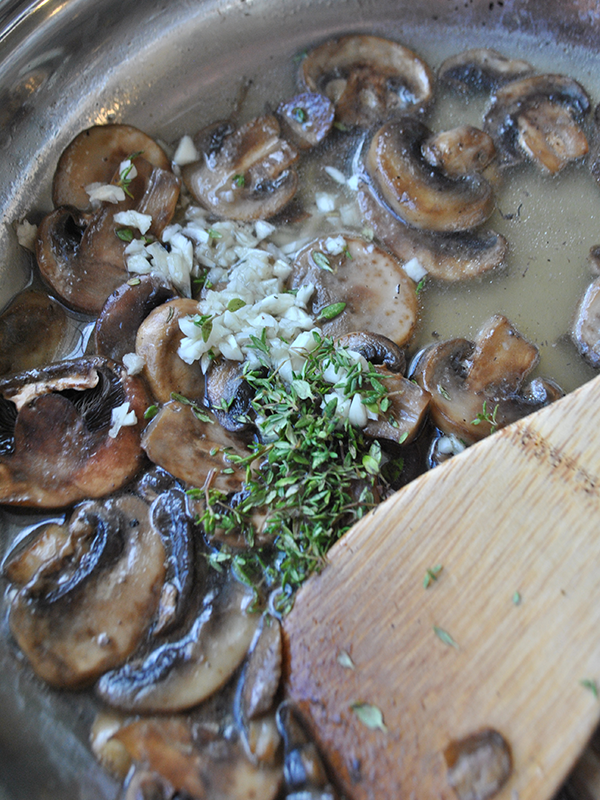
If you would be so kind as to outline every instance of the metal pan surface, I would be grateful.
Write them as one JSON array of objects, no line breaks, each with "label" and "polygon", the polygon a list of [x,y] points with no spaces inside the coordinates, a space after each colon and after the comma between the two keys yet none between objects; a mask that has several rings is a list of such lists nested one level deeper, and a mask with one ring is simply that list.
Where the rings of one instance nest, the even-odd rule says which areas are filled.
[{"label": "metal pan surface", "polygon": [[[142,0],[2,0],[0,8],[0,309],[28,282],[32,264],[18,245],[12,224],[26,215],[35,222],[51,208],[50,185],[57,158],[71,139],[87,125],[124,121],[169,142],[231,112],[243,96],[245,114],[263,110],[266,97],[282,98],[295,84],[294,53],[331,36],[358,30],[394,38],[434,58],[434,66],[469,40],[470,45],[519,42],[551,52],[553,48],[585,55],[592,70],[600,48],[600,6],[596,0],[414,0]],[[0,615],[0,800],[41,800],[45,798],[108,800],[118,797],[119,787],[103,772],[89,752],[87,738],[95,707],[87,695],[52,692],[39,684],[9,641],[4,604]],[[39,519],[37,515],[0,509],[0,559],[15,532]]]}]

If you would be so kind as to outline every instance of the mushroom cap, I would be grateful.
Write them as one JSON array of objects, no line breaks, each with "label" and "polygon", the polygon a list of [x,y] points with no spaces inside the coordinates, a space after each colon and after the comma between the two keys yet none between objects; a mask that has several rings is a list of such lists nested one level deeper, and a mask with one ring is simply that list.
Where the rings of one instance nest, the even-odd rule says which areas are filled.
[{"label": "mushroom cap", "polygon": [[335,106],[337,120],[343,124],[368,126],[395,113],[411,114],[423,111],[433,99],[433,76],[427,64],[412,51],[402,45],[381,37],[357,34],[327,41],[311,50],[302,61],[300,69],[300,84],[309,91],[323,93],[331,99]]},{"label": "mushroom cap", "polygon": [[280,124],[274,116],[269,115],[254,119],[237,130],[233,129],[230,123],[215,124],[201,131],[196,138],[196,144],[201,153],[201,160],[184,166],[182,172],[184,182],[195,199],[211,212],[222,218],[245,221],[268,218],[279,212],[291,199],[296,191],[298,179],[292,166],[298,157],[296,150],[280,136]]},{"label": "mushroom cap", "polygon": [[372,193],[364,184],[359,188],[358,201],[364,222],[372,229],[377,239],[404,264],[415,258],[432,278],[450,282],[472,279],[503,265],[507,250],[506,238],[493,231],[470,231],[454,233],[436,233],[410,227],[393,215]]},{"label": "mushroom cap", "polygon": [[[329,254],[328,249],[331,237],[324,237],[316,240],[302,249],[295,260],[289,281],[291,290],[311,283],[315,288],[308,307],[326,336],[337,337],[349,332],[362,330],[386,336],[398,345],[403,345],[411,338],[416,324],[417,310],[417,297],[414,283],[406,274],[396,259],[376,245],[355,236],[344,236],[346,247],[343,253],[336,255]],[[345,303],[344,309],[330,321],[322,317],[324,310],[338,303]],[[329,263],[329,267],[323,269],[323,257]]]},{"label": "mushroom cap", "polygon": [[407,117],[385,123],[373,136],[365,158],[366,171],[376,190],[390,209],[405,222],[417,228],[438,232],[453,232],[466,230],[476,227],[489,218],[494,209],[494,199],[491,185],[477,173],[465,174],[451,177],[425,160],[422,148],[431,135],[429,129],[418,120]]},{"label": "mushroom cap", "polygon": [[510,59],[491,48],[473,48],[447,58],[441,65],[438,71],[438,79],[445,85],[462,94],[471,94],[479,91],[488,92],[506,83],[529,76],[534,72],[533,67],[526,61],[518,59]]},{"label": "mushroom cap", "polygon": [[308,149],[317,145],[327,137],[334,123],[335,111],[333,104],[329,98],[322,94],[311,92],[304,92],[279,105],[277,109],[277,115],[281,122],[283,133],[298,148],[302,150]]},{"label": "mushroom cap", "polygon": [[[547,113],[550,106],[560,106],[572,122],[571,129],[579,124],[590,109],[590,99],[588,93],[580,83],[569,77],[556,74],[544,74],[512,82],[497,90],[484,120],[484,130],[494,138],[501,166],[512,166],[525,161],[526,153],[519,141],[519,119],[541,106]],[[556,136],[559,131],[553,130],[550,123],[550,136]],[[562,126],[567,129],[566,118],[562,116]],[[540,126],[539,111],[536,126]]]},{"label": "mushroom cap", "polygon": [[[155,612],[164,575],[164,550],[160,536],[149,523],[147,505],[132,495],[102,502],[87,502],[75,509],[69,525],[69,537],[59,557],[49,561],[15,597],[11,605],[9,620],[12,633],[38,676],[53,686],[76,688],[88,685],[104,672],[122,663],[139,646],[149,627]],[[84,568],[90,540],[102,527],[112,550],[111,557],[102,559],[67,592],[56,593],[65,578]]]},{"label": "mushroom cap", "polygon": [[59,159],[53,182],[53,200],[55,207],[69,205],[82,210],[91,209],[90,200],[85,187],[95,182],[109,183],[123,160],[136,153],[142,153],[145,159],[155,166],[165,170],[170,170],[170,163],[168,157],[156,142],[140,130],[130,125],[116,124],[91,127],[78,134],[66,148]]},{"label": "mushroom cap", "polygon": [[[100,357],[87,357],[59,363],[13,376],[0,381],[0,414],[3,445],[0,449],[0,502],[19,505],[52,508],[63,507],[83,499],[103,497],[115,491],[132,479],[142,464],[141,432],[149,399],[140,379],[127,375],[122,367]],[[116,436],[110,436],[112,410],[126,402],[137,418],[136,424],[121,427]]]}]

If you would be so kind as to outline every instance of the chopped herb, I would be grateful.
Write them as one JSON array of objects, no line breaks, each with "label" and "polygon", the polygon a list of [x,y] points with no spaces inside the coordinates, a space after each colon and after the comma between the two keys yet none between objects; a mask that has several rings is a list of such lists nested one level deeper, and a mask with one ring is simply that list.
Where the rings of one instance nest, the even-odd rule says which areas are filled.
[{"label": "chopped herb", "polygon": [[512,601],[514,605],[520,605],[522,601],[522,597],[520,593],[521,592],[515,591],[512,597]]},{"label": "chopped herb", "polygon": [[338,316],[343,312],[346,307],[346,302],[338,302],[325,307],[321,311],[318,318],[318,321],[325,320],[331,320]]},{"label": "chopped herb", "polygon": [[438,580],[439,573],[443,570],[443,565],[439,564],[431,568],[427,569],[425,577],[423,583],[424,588],[429,588],[432,584]]},{"label": "chopped herb", "polygon": [[134,236],[133,231],[129,228],[122,228],[116,231],[117,237],[122,241],[126,243],[132,243]]},{"label": "chopped herb", "polygon": [[227,306],[227,310],[231,312],[235,312],[242,308],[246,306],[246,302],[239,298],[234,298],[229,301]]},{"label": "chopped herb", "polygon": [[599,697],[599,690],[597,682],[595,680],[587,679],[580,680],[580,685],[585,688],[589,690],[594,696],[597,700]]},{"label": "chopped herb", "polygon": [[130,286],[137,286],[141,284],[141,280],[139,277],[135,277],[128,280],[127,283]]},{"label": "chopped herb", "polygon": [[[402,433],[398,439],[398,444],[402,444],[407,440],[408,436],[408,432],[406,431]],[[387,406],[384,410],[384,408],[380,409],[383,411],[387,411]],[[383,402],[379,405],[383,405]],[[387,398],[383,398],[386,399],[387,401]]]},{"label": "chopped herb", "polygon": [[348,126],[341,122],[337,121],[333,122],[333,127],[340,131],[345,132],[349,130]]},{"label": "chopped herb", "polygon": [[362,230],[361,234],[363,238],[370,242],[372,242],[374,238],[374,230],[371,228],[366,227]]},{"label": "chopped herb", "polygon": [[222,238],[222,234],[218,231],[212,228],[208,228],[207,232],[210,238],[215,239],[220,239]]},{"label": "chopped herb", "polygon": [[263,328],[260,339],[253,335],[250,335],[251,342],[253,347],[266,354],[269,354],[269,348],[267,343],[266,334],[266,328]]},{"label": "chopped herb", "polygon": [[417,295],[418,297],[426,286],[427,278],[423,277],[418,283],[415,290]]},{"label": "chopped herb", "polygon": [[210,315],[203,315],[194,318],[193,323],[198,327],[200,327],[201,331],[202,338],[205,343],[207,342],[212,332],[213,326],[213,321],[214,317]]},{"label": "chopped herb", "polygon": [[300,123],[304,123],[307,121],[308,117],[306,110],[300,107],[295,107],[292,111],[292,116],[294,120]]},{"label": "chopped herb", "polygon": [[434,625],[433,630],[437,637],[445,644],[452,647],[458,649],[458,645],[451,635],[445,630]]},{"label": "chopped herb", "polygon": [[497,412],[498,414],[499,404],[495,405],[492,413],[487,412],[487,401],[483,400],[482,411],[478,413],[475,419],[471,421],[471,425],[478,425],[486,421],[490,426],[490,434],[495,433],[498,429]]},{"label": "chopped herb", "polygon": [[351,260],[353,260],[353,258],[350,251],[348,247],[345,247],[343,251],[344,256],[348,259]]},{"label": "chopped herb", "polygon": [[314,264],[318,267],[325,270],[332,272],[330,261],[325,254],[320,251],[312,251],[311,254]]},{"label": "chopped herb", "polygon": [[448,401],[452,400],[448,392],[443,385],[439,384],[437,387],[437,389],[439,393],[442,397]]},{"label": "chopped herb", "polygon": [[214,422],[213,418],[208,414],[206,409],[199,405],[194,401],[179,393],[171,392],[171,399],[179,402],[186,406],[190,406],[194,415],[202,422],[210,423]]},{"label": "chopped herb", "polygon": [[337,661],[340,665],[346,669],[354,670],[355,666],[349,654],[345,650],[341,650],[338,655]]},{"label": "chopped herb", "polygon": [[298,63],[302,61],[307,55],[309,50],[305,49],[296,54],[293,58],[293,61]]},{"label": "chopped herb", "polygon": [[234,184],[242,189],[244,187],[246,182],[243,174],[236,174],[233,179]]},{"label": "chopped herb", "polygon": [[133,196],[129,190],[129,187],[133,179],[130,175],[133,169],[133,163],[134,159],[143,154],[143,151],[138,151],[128,156],[127,160],[129,163],[120,173],[117,185],[120,186],[128,197],[133,198]]},{"label": "chopped herb", "polygon": [[148,420],[154,418],[159,412],[159,405],[151,405],[145,410],[144,415],[144,419]]},{"label": "chopped herb", "polygon": [[382,711],[376,706],[365,703],[357,702],[359,703],[353,703],[350,707],[353,712],[362,724],[371,729],[378,729],[387,734],[388,729],[384,723]]}]

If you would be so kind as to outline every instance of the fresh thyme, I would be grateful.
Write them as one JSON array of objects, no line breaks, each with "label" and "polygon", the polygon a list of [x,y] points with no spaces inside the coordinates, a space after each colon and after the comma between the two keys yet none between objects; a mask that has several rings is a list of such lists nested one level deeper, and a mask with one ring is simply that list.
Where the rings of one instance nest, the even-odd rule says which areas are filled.
[{"label": "fresh thyme", "polygon": [[131,154],[126,161],[127,165],[120,173],[117,185],[120,186],[128,197],[133,198],[133,196],[129,189],[129,188],[134,176],[131,175],[134,165],[133,163],[134,159],[142,155],[144,151],[139,151]]},{"label": "fresh thyme", "polygon": [[471,425],[478,425],[484,422],[488,423],[490,426],[490,434],[495,433],[498,429],[498,424],[497,415],[499,407],[499,403],[495,405],[491,414],[487,409],[487,401],[483,400],[482,411],[477,414],[476,418],[471,421]]},{"label": "fresh thyme", "polygon": [[[337,398],[326,400],[334,388],[324,377],[324,370],[331,365],[342,375],[335,387],[349,398],[359,392],[363,402],[380,410],[387,393],[380,374],[372,367],[364,371],[341,349],[336,349],[332,340],[315,333],[316,346],[290,384],[286,383],[277,371],[253,370],[246,366],[244,378],[254,393],[252,404],[261,441],[251,445],[246,457],[226,450],[225,454],[233,466],[247,471],[243,490],[233,496],[211,489],[206,492],[207,506],[200,520],[210,541],[217,533],[220,542],[227,541],[227,534],[244,535],[251,548],[242,553],[223,544],[209,556],[209,562],[218,570],[230,565],[239,579],[253,587],[258,603],[270,596],[271,611],[283,614],[291,608],[295,591],[310,574],[323,568],[330,546],[375,504],[374,489],[376,481],[382,481],[386,459],[378,442],[366,437],[362,430],[336,416]],[[269,352],[264,330],[261,337],[251,337],[258,354]]]}]

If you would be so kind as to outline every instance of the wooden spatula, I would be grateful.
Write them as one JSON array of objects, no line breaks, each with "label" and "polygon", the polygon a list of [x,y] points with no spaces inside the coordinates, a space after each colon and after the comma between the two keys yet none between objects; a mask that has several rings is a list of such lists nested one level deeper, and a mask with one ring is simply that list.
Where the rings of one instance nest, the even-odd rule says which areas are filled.
[{"label": "wooden spatula", "polygon": [[541,800],[552,797],[586,744],[600,716],[600,377],[555,404],[503,430],[413,482],[358,523],[330,552],[330,565],[302,589],[285,624],[287,659],[287,692],[305,714],[349,798],[383,800],[457,798],[449,765],[472,734],[496,731],[511,750],[512,768],[507,781],[495,795],[502,800]]}]

